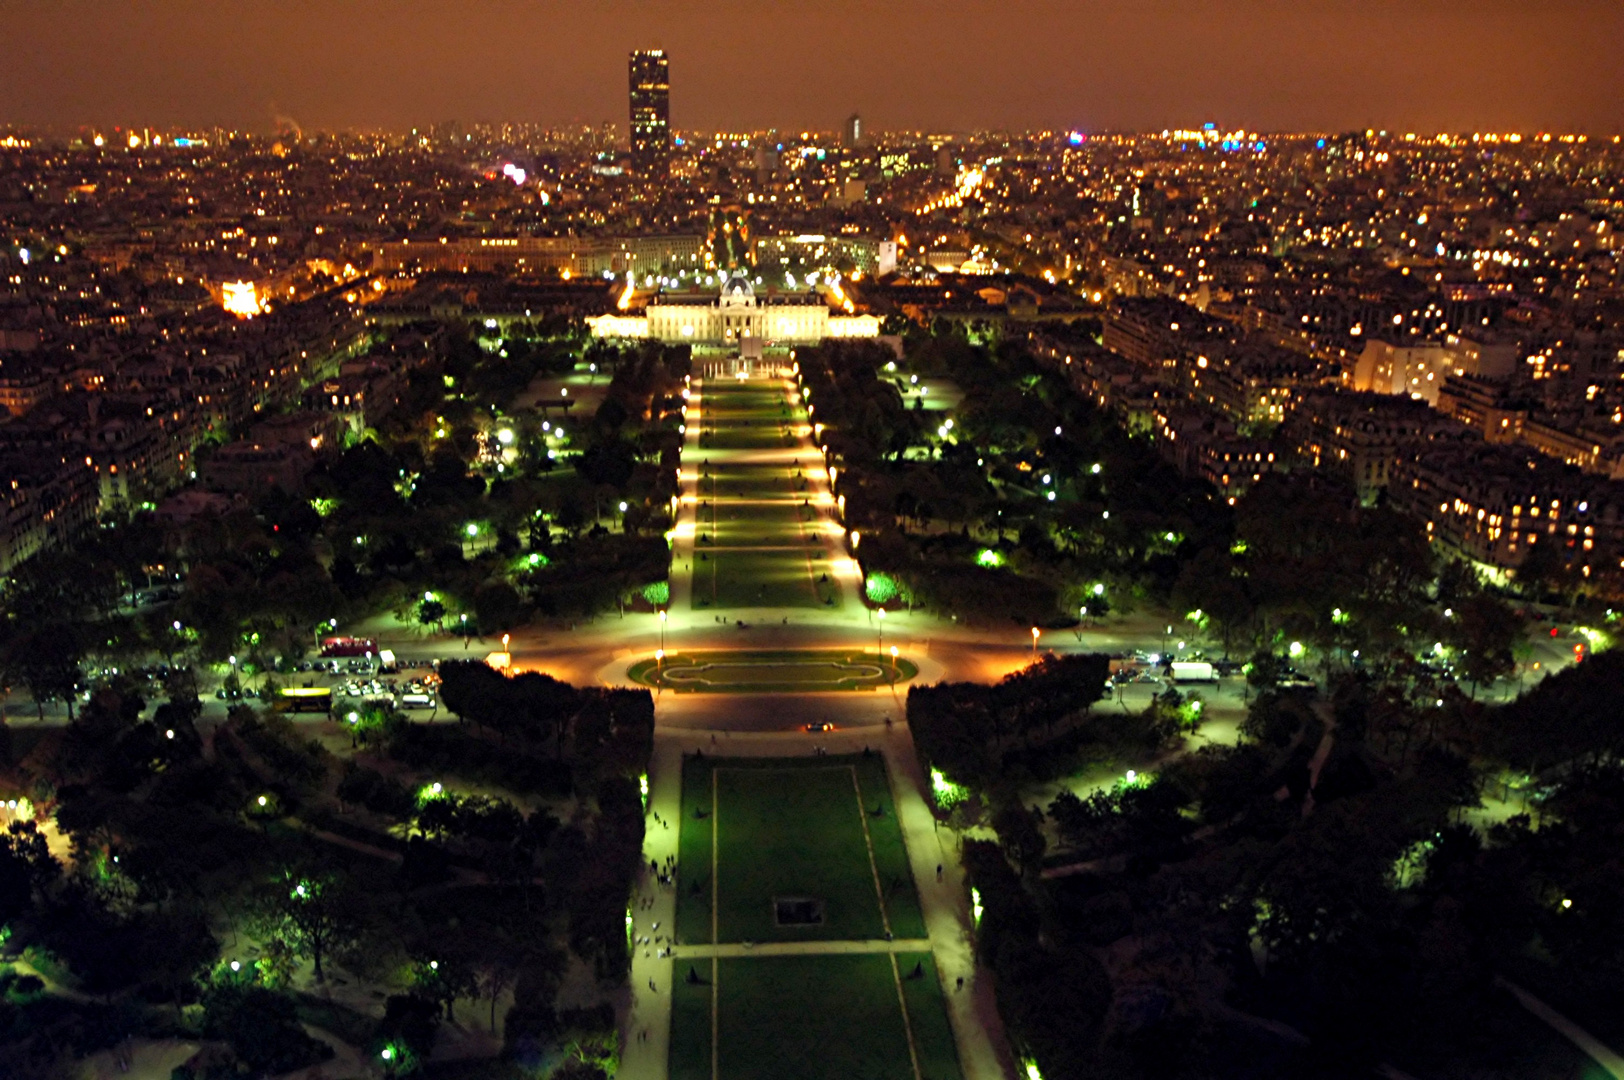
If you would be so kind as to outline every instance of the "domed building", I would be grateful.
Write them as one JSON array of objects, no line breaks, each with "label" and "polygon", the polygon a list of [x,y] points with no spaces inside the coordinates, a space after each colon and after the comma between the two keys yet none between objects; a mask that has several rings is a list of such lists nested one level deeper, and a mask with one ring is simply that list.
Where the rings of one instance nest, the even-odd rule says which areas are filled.
[{"label": "domed building", "polygon": [[818,342],[829,337],[876,337],[881,321],[873,315],[834,315],[815,291],[770,292],[759,297],[748,275],[735,270],[724,280],[714,301],[700,302],[692,295],[659,293],[647,306],[644,316],[606,315],[587,319],[594,336],[645,338],[674,343],[755,349]]}]

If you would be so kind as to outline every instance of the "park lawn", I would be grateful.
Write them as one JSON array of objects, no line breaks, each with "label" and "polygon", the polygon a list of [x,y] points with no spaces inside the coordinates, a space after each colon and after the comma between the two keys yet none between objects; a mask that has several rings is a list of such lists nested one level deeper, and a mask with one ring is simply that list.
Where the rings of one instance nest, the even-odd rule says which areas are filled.
[{"label": "park lawn", "polygon": [[[931,953],[897,953],[896,960],[922,1080],[963,1080],[955,1045],[943,995],[949,991],[942,984]],[[917,964],[923,969],[919,978],[909,978]]]},{"label": "park lawn", "polygon": [[720,962],[718,1076],[727,1080],[828,1080],[832,1078],[903,1080],[912,1076],[911,1057],[889,957],[883,954],[726,958]]},{"label": "park lawn", "polygon": [[713,519],[708,516],[701,523],[702,528],[715,524],[711,542],[720,546],[792,546],[805,544],[807,531],[802,509],[798,504],[785,501],[744,503],[723,501]]},{"label": "park lawn", "polygon": [[[718,835],[722,901],[719,917],[720,941],[878,938],[884,931],[873,889],[876,870],[886,894],[886,912],[896,939],[925,938],[926,930],[883,759],[878,754],[827,757],[718,759],[696,756],[685,759],[683,777],[683,823],[679,836],[680,891],[678,913],[679,940],[685,943],[710,942],[709,916],[712,819],[696,817],[699,810],[711,811],[712,770],[720,767]],[[771,907],[772,896],[808,896],[828,900],[822,927],[778,929]],[[833,904],[832,887],[859,916],[855,923],[845,923]],[[862,833],[865,820],[875,856],[871,871]],[[694,896],[689,886],[692,881],[704,881],[704,895]],[[858,784],[867,814],[858,818]]]},{"label": "park lawn", "polygon": [[[710,1080],[712,1072],[712,985],[712,961],[707,959],[688,961],[677,961],[674,968],[668,1065],[670,1080]],[[690,965],[703,982],[692,985],[686,980]]]},{"label": "park lawn", "polygon": [[753,418],[749,427],[721,423],[705,436],[702,448],[706,450],[780,450],[795,447],[796,441],[792,426],[788,435],[773,418],[763,416],[759,419]]},{"label": "park lawn", "polygon": [[[883,937],[885,929],[864,837],[851,759],[806,759],[818,765],[763,767],[754,763],[729,762],[718,769],[718,883],[712,900],[718,905],[718,939],[723,942],[813,939],[871,939]],[[778,926],[773,907],[774,897],[808,897],[824,902],[824,921],[816,926]]]},{"label": "park lawn", "polygon": [[681,807],[678,842],[678,891],[675,929],[677,942],[681,944],[704,944],[712,942],[711,913],[712,822],[709,817],[701,818],[700,813],[710,814],[711,808],[713,760],[695,756],[683,759]]},{"label": "park lawn", "polygon": [[[820,600],[814,579],[809,572],[806,552],[796,549],[774,550],[731,549],[715,551],[701,545],[692,588],[693,607],[697,609],[764,607],[816,608],[828,606]],[[827,560],[814,560],[814,566]]]},{"label": "park lawn", "polygon": [[894,938],[902,939],[923,939],[927,933],[883,758],[876,755],[851,758],[862,792],[868,830],[874,858],[874,865],[886,894],[886,908]]},{"label": "park lawn", "polygon": [[759,413],[776,414],[785,400],[782,386],[732,382],[730,383],[713,381],[704,387],[703,398],[707,409],[730,413],[752,415]]}]

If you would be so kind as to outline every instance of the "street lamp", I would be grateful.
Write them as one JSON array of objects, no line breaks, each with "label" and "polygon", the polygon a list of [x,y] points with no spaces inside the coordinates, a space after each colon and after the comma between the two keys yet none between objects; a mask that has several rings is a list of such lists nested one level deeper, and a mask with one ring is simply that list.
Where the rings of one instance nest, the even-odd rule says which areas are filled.
[{"label": "street lamp", "polygon": [[666,642],[665,634],[668,615],[666,609],[662,609],[658,611],[660,626],[660,649],[663,656]]},{"label": "street lamp", "polygon": [[878,619],[877,628],[877,650],[883,653],[883,629],[886,610],[882,607],[877,609],[877,615]]},{"label": "street lamp", "polygon": [[1032,662],[1035,666],[1037,659],[1036,651],[1040,633],[1040,629],[1035,626],[1031,628],[1032,644]]}]

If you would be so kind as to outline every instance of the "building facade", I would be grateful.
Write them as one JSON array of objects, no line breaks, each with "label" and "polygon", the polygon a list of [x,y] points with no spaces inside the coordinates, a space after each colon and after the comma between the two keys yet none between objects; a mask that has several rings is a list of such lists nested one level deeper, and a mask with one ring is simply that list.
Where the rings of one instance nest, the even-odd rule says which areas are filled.
[{"label": "building facade", "polygon": [[683,296],[668,297],[663,295],[651,302],[643,315],[608,314],[586,320],[596,337],[648,338],[664,342],[736,347],[750,341],[768,344],[815,343],[831,337],[878,337],[880,320],[873,315],[833,315],[814,292],[795,292],[758,297],[747,277],[736,274],[727,280],[716,299],[701,303]]},{"label": "building facade", "polygon": [[664,50],[635,50],[629,56],[631,162],[635,170],[646,175],[662,175],[669,167],[670,151],[669,110],[669,62]]}]

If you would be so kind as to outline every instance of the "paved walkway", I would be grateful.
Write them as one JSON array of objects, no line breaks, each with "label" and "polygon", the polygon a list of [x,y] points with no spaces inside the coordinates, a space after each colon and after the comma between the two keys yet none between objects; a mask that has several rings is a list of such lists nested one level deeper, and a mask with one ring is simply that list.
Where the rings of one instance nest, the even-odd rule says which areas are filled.
[{"label": "paved walkway", "polygon": [[668,1067],[673,959],[659,954],[670,942],[675,923],[676,898],[675,889],[660,885],[648,865],[650,859],[663,866],[667,858],[677,855],[678,825],[681,820],[681,762],[683,747],[675,740],[657,735],[650,770],[649,815],[645,818],[646,835],[640,883],[633,896],[632,935],[636,941],[630,978],[631,1000],[622,1025],[622,1057],[620,1075],[630,1080],[666,1080]]},{"label": "paved walkway", "polygon": [[1016,1068],[997,1008],[990,973],[976,962],[968,894],[953,832],[938,827],[925,799],[927,782],[906,723],[894,723],[888,730],[882,746],[893,794],[957,1046],[961,1070],[966,1080],[1003,1080],[1016,1075]]}]

